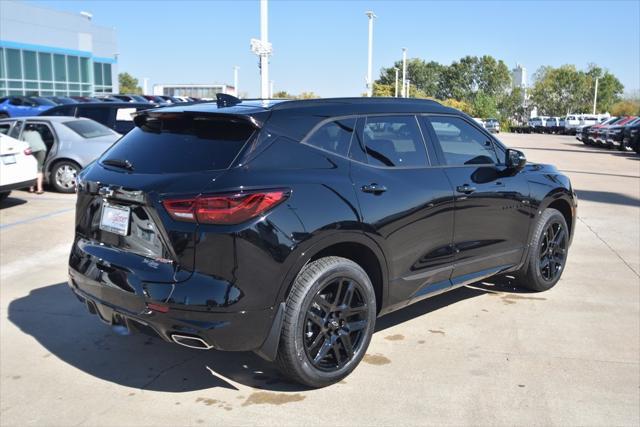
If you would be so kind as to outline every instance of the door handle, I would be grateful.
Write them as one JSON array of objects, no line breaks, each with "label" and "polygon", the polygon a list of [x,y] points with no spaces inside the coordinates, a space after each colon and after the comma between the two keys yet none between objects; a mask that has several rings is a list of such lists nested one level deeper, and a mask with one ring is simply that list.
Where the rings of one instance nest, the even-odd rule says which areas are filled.
[{"label": "door handle", "polygon": [[468,184],[463,184],[465,185],[459,186],[456,188],[457,192],[466,194],[470,194],[476,191],[476,187],[469,186]]},{"label": "door handle", "polygon": [[362,191],[366,193],[380,194],[386,191],[387,191],[387,189],[384,185],[380,185],[375,183],[374,183],[367,185],[363,185],[361,188]]}]

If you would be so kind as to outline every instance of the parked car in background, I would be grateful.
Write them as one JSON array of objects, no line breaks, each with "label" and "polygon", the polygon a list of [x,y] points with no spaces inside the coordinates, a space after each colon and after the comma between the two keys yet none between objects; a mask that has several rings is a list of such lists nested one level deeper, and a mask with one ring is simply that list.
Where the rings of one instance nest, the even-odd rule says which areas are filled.
[{"label": "parked car in background", "polygon": [[485,127],[485,125],[484,121],[480,118],[478,118],[474,117],[473,120],[475,120],[480,126]]},{"label": "parked car in background", "polygon": [[10,129],[9,126],[0,124],[0,203],[8,197],[11,191],[33,186],[36,180],[37,168],[37,162],[31,152],[29,144],[23,141],[18,140],[7,135]]},{"label": "parked car in background", "polygon": [[109,128],[90,119],[61,116],[38,116],[32,117],[0,120],[0,128],[8,127],[7,133],[17,139],[23,140],[26,132],[36,132],[48,148],[43,170],[45,181],[52,185],[57,191],[67,193],[73,192],[75,188],[75,180],[78,173],[82,168],[94,160],[122,136]]},{"label": "parked car in background", "polygon": [[538,116],[540,117],[535,117],[530,120],[530,125],[534,128],[535,132],[541,133],[544,132],[544,129],[546,125],[546,121],[547,117],[545,116]]},{"label": "parked car in background", "polygon": [[53,101],[40,97],[14,96],[0,98],[0,118],[15,117],[19,117],[37,115],[57,105]]},{"label": "parked car in background", "polygon": [[627,150],[632,150],[639,154],[640,154],[640,118],[631,124],[625,126],[623,133],[623,144],[622,149]]},{"label": "parked car in background", "polygon": [[622,145],[622,134],[625,126],[633,122],[638,117],[632,116],[624,116],[619,120],[607,126],[603,127],[600,131],[600,139],[595,141],[606,148],[620,148]]},{"label": "parked car in background", "polygon": [[172,103],[159,96],[155,95],[142,95],[147,101],[158,105],[168,105]]},{"label": "parked car in background", "polygon": [[433,101],[401,98],[364,98],[242,102],[227,96],[220,109],[214,104],[168,107],[138,114],[135,128],[78,175],[75,236],[69,259],[69,287],[90,312],[109,324],[145,331],[164,340],[192,348],[255,352],[268,360],[276,360],[284,375],[309,387],[323,387],[338,382],[356,368],[367,352],[377,317],[426,298],[499,274],[514,274],[514,284],[530,291],[545,291],[557,284],[565,268],[576,221],[577,202],[569,178],[552,165],[528,164],[522,152],[508,148],[467,115]]},{"label": "parked car in background", "polygon": [[118,102],[80,103],[72,105],[57,106],[42,113],[41,116],[66,116],[85,117],[96,121],[110,128],[116,132],[121,134],[125,134],[131,130],[134,126],[132,114],[142,110],[157,107],[153,104],[149,103],[131,103],[119,101]]},{"label": "parked car in background", "polygon": [[129,94],[112,94],[114,95],[110,95],[111,97],[119,100],[123,102],[140,103],[145,103],[149,102],[145,97],[141,95]]},{"label": "parked car in background", "polygon": [[70,97],[62,96],[44,96],[43,98],[49,99],[57,105],[76,104],[78,101]]},{"label": "parked car in background", "polygon": [[564,126],[564,134],[575,135],[578,128],[581,124],[581,116],[576,114],[570,114],[565,117]]},{"label": "parked car in background", "polygon": [[543,132],[546,133],[557,133],[559,128],[559,117],[549,117],[545,119],[544,124],[544,128]]},{"label": "parked car in background", "polygon": [[71,96],[70,98],[82,103],[93,102],[101,102],[101,100],[95,97],[87,96]]},{"label": "parked car in background", "polygon": [[582,133],[582,142],[588,145],[594,145],[598,144],[597,141],[601,138],[600,133],[602,129],[620,120],[620,117],[614,116],[601,123],[597,123],[586,127],[586,135],[584,131]]},{"label": "parked car in background", "polygon": [[500,124],[498,120],[498,119],[493,118],[489,118],[485,120],[484,121],[484,127],[489,131],[493,133],[499,133],[500,131]]}]

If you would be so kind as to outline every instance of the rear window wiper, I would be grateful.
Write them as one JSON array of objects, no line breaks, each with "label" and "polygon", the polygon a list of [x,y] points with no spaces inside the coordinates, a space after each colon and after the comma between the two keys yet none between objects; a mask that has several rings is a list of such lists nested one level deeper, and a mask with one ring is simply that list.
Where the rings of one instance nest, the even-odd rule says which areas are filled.
[{"label": "rear window wiper", "polygon": [[125,159],[107,159],[102,161],[103,165],[113,166],[129,170],[133,172],[134,168],[130,161],[129,161]]}]

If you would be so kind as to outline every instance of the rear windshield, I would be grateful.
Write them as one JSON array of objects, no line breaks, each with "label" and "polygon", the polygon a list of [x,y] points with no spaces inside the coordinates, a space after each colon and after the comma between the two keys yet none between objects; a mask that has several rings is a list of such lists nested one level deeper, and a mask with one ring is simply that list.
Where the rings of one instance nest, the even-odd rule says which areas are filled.
[{"label": "rear windshield", "polygon": [[76,133],[85,138],[93,138],[110,135],[114,135],[113,131],[99,123],[95,122],[91,120],[76,120],[72,121],[69,121],[62,123],[67,127],[74,131]]},{"label": "rear windshield", "polygon": [[129,132],[102,156],[101,160],[126,160],[132,165],[134,173],[179,173],[183,172],[225,169],[229,167],[244,145],[253,134],[254,128],[250,123],[236,119],[190,116],[179,114],[161,114],[156,118],[151,118]]}]

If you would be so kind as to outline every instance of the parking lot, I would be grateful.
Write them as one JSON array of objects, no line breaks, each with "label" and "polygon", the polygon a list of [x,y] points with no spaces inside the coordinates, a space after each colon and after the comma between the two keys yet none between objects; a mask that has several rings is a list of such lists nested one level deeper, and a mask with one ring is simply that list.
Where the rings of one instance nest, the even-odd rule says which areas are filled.
[{"label": "parking lot", "polygon": [[142,335],[121,336],[99,321],[66,289],[67,256],[73,234],[74,196],[50,193],[40,196],[15,191],[0,209],[0,424],[5,425],[418,425],[428,424],[637,425],[640,417],[640,156],[587,147],[570,136],[507,134],[498,137],[511,147],[523,150],[531,161],[554,163],[571,177],[579,198],[577,227],[566,270],[559,284],[550,291],[536,295],[516,289],[507,279],[475,284],[422,302],[379,319],[376,332],[363,363],[340,384],[319,390],[306,390],[281,378],[273,366],[251,353],[228,353],[192,350]]}]

